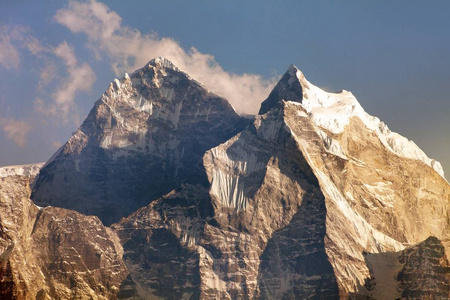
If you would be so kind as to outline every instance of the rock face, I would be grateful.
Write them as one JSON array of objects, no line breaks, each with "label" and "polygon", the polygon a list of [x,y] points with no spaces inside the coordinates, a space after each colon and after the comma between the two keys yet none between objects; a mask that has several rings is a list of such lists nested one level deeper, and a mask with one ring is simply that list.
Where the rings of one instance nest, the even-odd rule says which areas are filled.
[{"label": "rock face", "polygon": [[[237,116],[225,100],[205,90],[165,59],[156,59],[130,76],[114,82],[98,102],[78,131],[43,168],[35,185],[32,196],[35,203],[72,208],[82,213],[51,207],[40,209],[28,202],[37,224],[52,224],[46,214],[55,215],[56,225],[41,225],[52,233],[56,227],[75,233],[81,227],[91,228],[75,240],[77,245],[98,245],[83,248],[108,252],[104,263],[116,266],[115,271],[91,280],[84,279],[87,273],[74,269],[80,286],[106,297],[129,299],[375,299],[417,298],[449,299],[450,189],[439,163],[427,157],[414,143],[391,131],[378,118],[368,115],[350,92],[327,93],[311,84],[295,66],[291,66],[261,106],[260,114],[250,123]],[[40,273],[33,267],[17,266],[18,260],[2,259],[2,292],[7,296],[20,290],[15,270],[25,270],[31,274]],[[71,239],[61,237],[39,253],[49,270],[68,272],[65,263],[52,263],[72,250],[62,245]],[[11,257],[9,231],[2,231],[2,257]],[[68,276],[63,276],[60,290],[44,289],[45,295],[67,295]],[[99,266],[88,249],[86,256],[77,250],[85,266]],[[106,229],[96,217],[87,217],[80,213],[97,215],[106,224],[117,222]],[[116,236],[123,247],[123,261],[128,271],[122,271],[121,246],[116,243]],[[56,239],[43,238],[43,232],[39,239],[43,245]],[[45,273],[40,277],[57,276]]]},{"label": "rock face", "polygon": [[201,159],[205,151],[225,141],[242,129],[247,122],[237,115],[226,100],[204,89],[201,85],[179,70],[169,61],[162,57],[151,61],[143,68],[120,80],[115,80],[97,102],[87,118],[79,129],[42,169],[36,182],[32,197],[35,203],[42,206],[50,205],[74,209],[85,214],[96,215],[106,224],[110,224],[146,205],[152,200],[166,194],[182,183],[205,184],[206,180],[201,164]]},{"label": "rock face", "polygon": [[108,228],[104,227],[97,217],[83,215],[74,211],[53,207],[42,208],[35,206],[29,198],[30,190],[28,182],[30,178],[26,176],[11,176],[0,178],[0,299],[115,299],[122,283],[128,272],[122,260],[122,248],[115,233]]},{"label": "rock face", "polygon": [[[193,186],[183,186],[113,226],[124,243],[124,259],[137,286],[141,287],[141,295],[152,294],[162,298],[243,299],[306,299],[368,298],[374,295],[370,285],[376,284],[371,275],[372,266],[364,253],[378,254],[377,267],[390,262],[389,253],[401,253],[408,245],[420,243],[431,235],[439,237],[448,249],[449,187],[437,162],[426,157],[415,144],[392,132],[376,118],[367,115],[351,93],[345,91],[337,94],[326,93],[310,84],[297,68],[291,67],[262,106],[260,115],[244,130],[226,142],[206,152],[203,163],[209,184],[207,190]],[[378,293],[380,299],[391,299],[393,295],[407,295],[413,286],[419,290],[415,295],[426,292],[422,277],[413,278],[405,285],[398,269],[388,286],[395,286],[386,294]],[[430,272],[435,286],[443,286],[442,294],[448,293],[442,281],[448,275],[448,269],[442,268],[434,259]],[[290,95],[297,95],[293,102],[289,100]],[[173,283],[168,290],[166,280]]]},{"label": "rock face", "polygon": [[390,252],[373,254],[369,253],[365,254],[367,262],[371,272],[370,280],[366,282],[366,287],[369,291],[369,297],[373,299],[450,299],[450,267],[448,259],[445,253],[445,249],[440,240],[434,237],[430,237],[422,242],[398,252]]},{"label": "rock face", "polygon": [[402,291],[401,296],[407,299],[446,299],[450,298],[450,267],[448,259],[445,253],[445,249],[439,240],[433,236],[423,242],[402,252],[399,261],[403,263],[403,267],[397,279],[401,282],[399,288]]}]

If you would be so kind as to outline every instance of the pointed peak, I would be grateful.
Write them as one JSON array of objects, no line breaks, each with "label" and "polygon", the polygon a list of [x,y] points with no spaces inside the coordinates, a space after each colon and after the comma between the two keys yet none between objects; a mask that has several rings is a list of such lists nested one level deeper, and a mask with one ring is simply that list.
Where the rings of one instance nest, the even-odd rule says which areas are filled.
[{"label": "pointed peak", "polygon": [[297,71],[301,71],[293,64],[291,64],[288,69],[287,71],[288,73],[292,73]]},{"label": "pointed peak", "polygon": [[308,83],[306,80],[304,75],[295,65],[291,64],[285,73],[272,91],[269,96],[266,100],[262,102],[259,114],[264,114],[282,100],[293,101],[301,103],[303,99],[303,94],[305,89],[308,89]]},{"label": "pointed peak", "polygon": [[146,65],[150,66],[167,69],[178,70],[178,69],[171,61],[166,58],[162,56],[161,56],[148,61],[150,62]]},{"label": "pointed peak", "polygon": [[302,82],[299,83],[301,84],[306,84],[305,77],[302,71],[293,64],[291,64],[286,72],[284,76],[288,75],[292,78],[291,81],[296,79]]}]

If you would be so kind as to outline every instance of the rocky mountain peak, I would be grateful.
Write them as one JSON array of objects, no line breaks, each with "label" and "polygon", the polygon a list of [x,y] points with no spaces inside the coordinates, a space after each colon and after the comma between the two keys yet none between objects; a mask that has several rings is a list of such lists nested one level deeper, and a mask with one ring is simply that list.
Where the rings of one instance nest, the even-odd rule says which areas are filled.
[{"label": "rocky mountain peak", "polygon": [[285,73],[270,94],[266,100],[262,102],[259,114],[264,114],[268,111],[275,106],[282,100],[292,101],[301,103],[303,99],[304,95],[304,91],[308,88],[308,83],[304,75],[296,66],[292,64]]},{"label": "rocky mountain peak", "polygon": [[166,58],[162,56],[160,56],[149,61],[147,65],[159,68],[163,68],[167,69],[178,70],[178,69],[171,61]]},{"label": "rocky mountain peak", "polygon": [[[353,118],[359,118],[367,130],[376,134],[384,146],[389,150],[399,156],[422,161],[427,165],[434,169],[440,176],[444,177],[444,173],[440,163],[430,158],[412,141],[390,130],[379,118],[369,115],[363,108],[353,94],[349,91],[343,90],[337,93],[327,92],[307,81],[303,73],[296,66],[291,65],[282,77],[268,97],[261,105],[259,113],[261,115],[266,113],[283,100],[290,102],[298,103],[306,112],[317,127],[324,131],[323,135],[325,140],[330,140],[333,138],[324,132],[332,133],[333,135],[342,134]],[[345,158],[345,154],[340,151],[338,146],[332,143],[326,143],[334,153]]]},{"label": "rocky mountain peak", "polygon": [[81,127],[41,169],[31,195],[34,205],[29,198],[29,171],[23,166],[0,170],[0,299],[154,299],[397,299],[450,299],[449,237],[450,189],[437,162],[428,158],[414,143],[391,131],[378,118],[368,115],[350,92],[329,93],[308,82],[301,71],[292,64],[261,107],[261,113],[251,122],[239,117],[226,100],[208,91],[164,58],[157,58],[132,74],[115,80],[96,103]]},{"label": "rocky mountain peak", "polygon": [[32,196],[33,200],[41,206],[51,205],[74,209],[86,214],[96,214],[106,225],[114,222],[153,200],[167,193],[181,183],[188,182],[198,184],[205,180],[202,176],[201,158],[207,150],[227,140],[245,127],[248,121],[238,116],[229,103],[223,98],[206,90],[203,86],[178,69],[167,59],[160,57],[150,61],[146,66],[121,79],[115,79],[96,103],[83,124],[62,148],[41,170]]},{"label": "rocky mountain peak", "polygon": [[171,61],[166,58],[161,56],[153,59],[148,62],[143,68],[137,70],[131,74],[131,78],[136,77],[141,77],[145,75],[148,77],[155,77],[156,79],[168,76],[168,75],[181,74],[187,78],[191,79],[187,74],[178,69]]}]

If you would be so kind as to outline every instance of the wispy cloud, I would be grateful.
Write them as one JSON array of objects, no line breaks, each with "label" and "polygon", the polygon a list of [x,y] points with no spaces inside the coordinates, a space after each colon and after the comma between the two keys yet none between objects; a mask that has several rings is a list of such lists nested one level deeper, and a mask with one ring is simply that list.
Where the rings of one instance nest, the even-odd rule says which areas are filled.
[{"label": "wispy cloud", "polygon": [[[39,59],[40,63],[36,64],[40,70],[38,86],[36,92],[37,96],[34,104],[35,110],[47,116],[54,116],[56,119],[65,123],[70,120],[78,124],[79,120],[75,98],[80,92],[89,91],[96,79],[95,74],[89,64],[85,63],[79,63],[75,54],[74,48],[65,41],[56,46],[44,45],[33,35],[30,28],[22,26],[2,26],[0,29],[0,67],[8,69],[19,69],[22,58],[28,52],[33,57]],[[53,81],[57,82],[53,85],[54,91],[44,89]],[[42,99],[51,99],[45,101]]]},{"label": "wispy cloud", "polygon": [[44,46],[41,43],[38,39],[34,37],[29,28],[24,26],[0,26],[0,65],[7,69],[15,68],[16,69],[20,67],[21,59],[20,50],[25,49],[33,55],[37,56],[44,52],[49,50]]},{"label": "wispy cloud", "polygon": [[[48,111],[51,114],[62,113],[63,118],[67,119],[68,115],[72,108],[74,108],[75,104],[74,100],[77,93],[81,91],[87,91],[91,89],[93,83],[95,82],[96,78],[95,74],[89,65],[86,63],[79,65],[73,49],[67,42],[64,42],[54,49],[54,54],[64,61],[66,68],[67,77],[62,80],[60,87],[56,89],[52,96],[54,102],[49,106]],[[79,119],[76,115],[75,119]]]},{"label": "wispy cloud", "polygon": [[56,62],[52,60],[46,59],[43,66],[40,71],[39,78],[38,88],[41,90],[47,86],[50,83],[57,77],[57,72],[58,70]]},{"label": "wispy cloud", "polygon": [[18,68],[20,64],[20,56],[18,51],[15,45],[13,45],[12,41],[8,28],[4,27],[0,27],[0,65],[7,69]]},{"label": "wispy cloud", "polygon": [[53,141],[52,144],[53,147],[58,149],[59,148],[63,145],[61,142],[57,141]]},{"label": "wispy cloud", "polygon": [[121,75],[124,71],[129,72],[141,67],[151,59],[160,56],[164,56],[169,59],[182,70],[188,73],[194,78],[202,83],[211,90],[227,98],[238,111],[244,113],[254,113],[258,111],[260,102],[265,99],[275,83],[276,79],[265,79],[256,74],[236,74],[227,72],[217,63],[212,55],[204,54],[193,48],[186,52],[175,40],[168,38],[161,38],[154,34],[143,34],[137,30],[121,24],[121,18],[116,12],[112,11],[105,4],[92,0],[88,2],[70,1],[68,7],[57,11],[55,18],[57,22],[65,26],[74,33],[85,33],[88,38],[88,46],[99,58],[105,55],[109,58],[110,64],[116,75]]},{"label": "wispy cloud", "polygon": [[16,120],[11,118],[0,118],[0,126],[5,133],[8,138],[13,140],[15,144],[23,148],[26,144],[26,139],[31,127],[27,122],[23,121]]}]

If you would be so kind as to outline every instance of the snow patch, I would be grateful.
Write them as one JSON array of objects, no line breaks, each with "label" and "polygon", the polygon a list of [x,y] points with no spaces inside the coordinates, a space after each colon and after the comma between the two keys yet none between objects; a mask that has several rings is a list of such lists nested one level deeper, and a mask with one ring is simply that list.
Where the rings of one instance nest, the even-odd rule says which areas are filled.
[{"label": "snow patch", "polygon": [[[444,173],[441,164],[433,159],[430,159],[415,143],[396,133],[390,131],[388,127],[376,117],[367,114],[352,93],[344,90],[339,93],[332,93],[326,92],[310,83],[304,78],[301,80],[307,83],[304,86],[304,96],[301,105],[305,108],[309,115],[316,125],[325,129],[334,134],[338,134],[342,133],[352,117],[356,117],[360,119],[368,129],[376,133],[382,143],[391,151],[399,156],[422,161],[423,162],[434,169],[438,174],[444,178]],[[329,151],[339,150],[337,148]]]},{"label": "snow patch", "polygon": [[374,185],[364,184],[364,186],[375,198],[383,207],[388,207],[392,208],[394,207],[395,199],[393,192],[391,188],[392,184],[391,182],[378,182]]},{"label": "snow patch", "polygon": [[340,157],[347,160],[349,159],[347,157],[339,142],[331,137],[323,131],[320,129],[318,127],[316,131],[321,138],[324,143],[326,150],[330,153]]},{"label": "snow patch", "polygon": [[0,177],[19,176],[24,176],[31,177],[37,175],[42,167],[44,166],[44,163],[35,163],[37,164],[16,165],[0,167]]},{"label": "snow patch", "polygon": [[112,135],[110,132],[108,135],[108,133],[104,135],[102,140],[100,144],[100,147],[105,149],[109,149],[112,144],[111,142],[112,140]]},{"label": "snow patch", "polygon": [[324,173],[318,169],[316,170],[320,183],[329,199],[335,202],[342,213],[348,220],[350,222],[352,222],[355,229],[355,240],[359,243],[362,248],[366,248],[368,244],[373,246],[373,251],[390,251],[394,250],[397,251],[405,249],[403,245],[394,239],[380,232],[371,226],[366,220],[353,210],[329,177]]},{"label": "snow patch", "polygon": [[172,102],[173,98],[174,100],[175,90],[172,88],[167,88],[163,86],[160,89],[161,96],[169,102]]},{"label": "snow patch", "polygon": [[246,209],[248,200],[244,195],[244,187],[242,183],[239,176],[235,176],[225,173],[220,169],[212,169],[212,176],[210,193],[215,196],[220,200],[221,204],[226,207],[235,208],[237,211]]},{"label": "snow patch", "polygon": [[80,163],[80,159],[75,159],[74,162],[75,166],[75,170],[78,172],[80,172],[79,163]]}]

